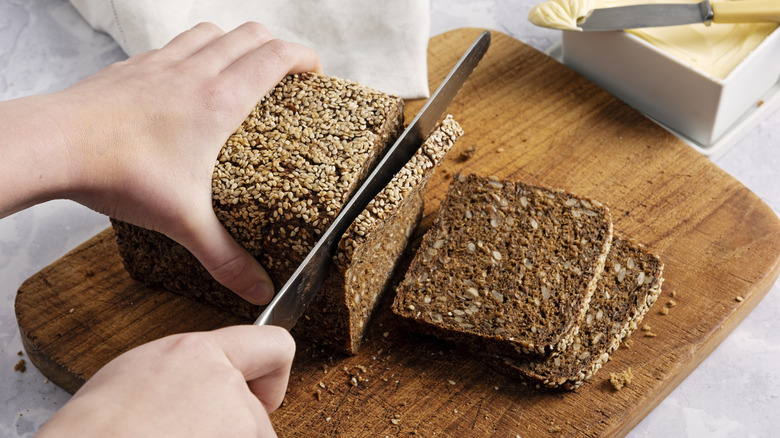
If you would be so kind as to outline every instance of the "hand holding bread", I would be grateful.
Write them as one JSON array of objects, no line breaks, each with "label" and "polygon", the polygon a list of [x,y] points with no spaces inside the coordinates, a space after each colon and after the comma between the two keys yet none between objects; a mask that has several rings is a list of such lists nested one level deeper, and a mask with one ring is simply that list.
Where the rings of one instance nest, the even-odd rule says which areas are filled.
[{"label": "hand holding bread", "polygon": [[[262,25],[249,22],[227,33],[210,24],[200,24],[176,37],[165,47],[116,63],[62,91],[51,94],[0,102],[0,119],[7,128],[0,138],[0,185],[7,188],[0,197],[0,218],[46,200],[61,198],[72,199],[105,214],[162,232],[187,248],[219,282],[253,303],[268,303],[274,287],[262,266],[231,237],[212,211],[212,174],[220,148],[261,98],[289,73],[321,71],[318,56],[308,48],[274,39]],[[284,398],[295,346],[290,334],[278,327],[237,326],[206,333],[179,334],[148,343],[121,355],[97,372],[43,428],[39,436],[274,436],[268,416]]]},{"label": "hand holding bread", "polygon": [[251,302],[267,303],[272,295],[273,285],[262,267],[228,234],[213,212],[211,198],[211,177],[218,153],[228,137],[241,123],[257,102],[288,73],[320,70],[319,58],[310,49],[273,38],[264,27],[256,23],[247,23],[227,33],[210,24],[200,24],[176,37],[162,49],[151,51],[112,65],[60,92],[0,104],[0,116],[15,128],[5,137],[1,152],[15,168],[0,172],[0,181],[4,187],[19,187],[18,191],[0,202],[0,212],[11,213],[41,201],[57,198],[73,199],[100,212],[164,233],[189,249],[218,281]]}]

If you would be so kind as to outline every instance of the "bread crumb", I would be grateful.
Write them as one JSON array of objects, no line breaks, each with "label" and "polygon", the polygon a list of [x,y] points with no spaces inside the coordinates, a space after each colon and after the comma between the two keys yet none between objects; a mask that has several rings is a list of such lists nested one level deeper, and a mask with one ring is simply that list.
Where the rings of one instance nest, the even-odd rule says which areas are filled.
[{"label": "bread crumb", "polygon": [[634,376],[630,367],[627,367],[624,371],[617,373],[610,373],[610,378],[609,380],[615,390],[618,391],[623,390],[621,389],[632,382]]},{"label": "bread crumb", "polygon": [[624,342],[624,346],[626,349],[630,349],[633,345],[633,340],[631,339],[626,339]]},{"label": "bread crumb", "polygon": [[560,426],[553,426],[548,429],[548,432],[553,433],[559,433],[562,431],[562,427]]},{"label": "bread crumb", "polygon": [[465,150],[460,153],[457,158],[458,163],[459,162],[464,162],[470,159],[474,154],[476,150],[476,146],[470,146]]},{"label": "bread crumb", "polygon": [[743,302],[744,300],[745,299],[741,296],[737,296],[736,298],[735,296],[735,301],[739,302]]},{"label": "bread crumb", "polygon": [[651,329],[650,325],[649,324],[645,324],[642,328],[642,331],[650,331]]},{"label": "bread crumb", "polygon": [[667,315],[669,311],[667,307],[662,307],[659,313],[662,315]]},{"label": "bread crumb", "polygon": [[26,370],[26,363],[24,359],[20,359],[14,367],[14,371],[19,371],[17,372],[24,373]]},{"label": "bread crumb", "polygon": [[668,307],[670,308],[676,306],[677,302],[673,300],[669,300],[667,304]]},{"label": "bread crumb", "polygon": [[676,295],[676,290],[675,292],[674,290],[670,292],[670,295],[673,299]]},{"label": "bread crumb", "polygon": [[657,335],[655,333],[648,331],[646,332],[645,332],[644,336],[647,337],[656,337]]}]

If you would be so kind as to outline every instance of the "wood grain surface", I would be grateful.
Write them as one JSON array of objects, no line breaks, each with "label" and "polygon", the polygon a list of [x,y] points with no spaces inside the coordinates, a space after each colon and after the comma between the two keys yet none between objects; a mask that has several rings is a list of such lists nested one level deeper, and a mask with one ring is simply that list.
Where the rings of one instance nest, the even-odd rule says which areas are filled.
[{"label": "wood grain surface", "polygon": [[[625,434],[679,384],[752,310],[775,282],[780,270],[780,222],[771,209],[754,194],[702,156],[628,106],[551,58],[505,35],[493,31],[493,43],[487,55],[449,109],[467,132],[429,183],[424,218],[415,241],[426,231],[454,173],[473,172],[564,189],[603,201],[611,210],[616,231],[642,242],[666,263],[663,293],[645,319],[655,337],[636,331],[631,348],[621,347],[597,375],[576,392],[538,391],[494,370],[455,347],[402,331],[388,310],[390,293],[374,321],[359,356],[337,356],[301,339],[285,404],[271,416],[280,436],[561,436],[617,436]],[[54,382],[72,392],[105,363],[127,349],[171,333],[209,329],[246,322],[224,312],[131,280],[122,267],[111,230],[106,230],[29,279],[18,290],[16,309],[21,335],[30,360]],[[433,90],[477,35],[479,29],[460,29],[432,38],[429,47],[429,78]],[[608,374],[631,368],[636,379],[621,391],[611,389]],[[408,103],[406,115],[410,121],[423,102]],[[673,295],[676,305],[661,315]]]}]

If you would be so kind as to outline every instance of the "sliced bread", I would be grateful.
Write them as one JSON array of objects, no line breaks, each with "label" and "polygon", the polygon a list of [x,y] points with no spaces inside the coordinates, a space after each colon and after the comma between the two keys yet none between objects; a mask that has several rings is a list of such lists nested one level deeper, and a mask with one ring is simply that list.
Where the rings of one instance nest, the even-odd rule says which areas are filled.
[{"label": "sliced bread", "polygon": [[572,343],[565,351],[553,353],[551,357],[539,360],[510,358],[497,358],[504,369],[522,377],[532,385],[548,388],[560,387],[571,390],[577,388],[594,375],[609,358],[611,353],[618,347],[624,338],[634,331],[649,309],[655,302],[661,290],[663,265],[658,257],[644,249],[641,245],[616,235],[613,240],[603,273],[598,283],[587,312]]},{"label": "sliced bread", "polygon": [[508,181],[471,175],[458,175],[453,180],[431,228],[426,234],[397,292],[392,308],[394,312],[418,330],[465,345],[478,352],[489,352],[510,357],[520,355],[544,356],[565,349],[574,339],[602,271],[612,238],[612,224],[608,209],[598,202],[564,192]]}]

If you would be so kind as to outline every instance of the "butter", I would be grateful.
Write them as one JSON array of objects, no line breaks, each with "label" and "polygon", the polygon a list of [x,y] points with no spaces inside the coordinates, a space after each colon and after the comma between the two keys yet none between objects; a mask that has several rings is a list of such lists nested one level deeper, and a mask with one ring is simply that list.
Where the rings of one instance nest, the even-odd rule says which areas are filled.
[{"label": "butter", "polygon": [[[669,55],[683,63],[698,69],[718,79],[724,79],[768,36],[779,26],[773,23],[740,23],[738,24],[713,24],[709,26],[698,24],[638,29],[627,31],[654,45]],[[569,30],[582,30],[577,27],[577,19],[586,16],[592,9],[637,4],[662,3],[693,3],[697,1],[677,0],[549,0],[534,7],[529,15],[529,20],[538,26]]]},{"label": "butter", "polygon": [[594,7],[595,0],[549,0],[545,2],[537,5],[530,11],[528,19],[537,26],[565,30],[581,30],[577,25],[577,19],[586,16]]},{"label": "butter", "polygon": [[641,29],[628,31],[649,42],[680,61],[707,73],[718,79],[724,79],[767,37],[777,28],[777,24],[767,23],[741,23],[737,24],[713,24],[709,26],[702,24]]}]

